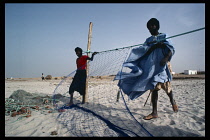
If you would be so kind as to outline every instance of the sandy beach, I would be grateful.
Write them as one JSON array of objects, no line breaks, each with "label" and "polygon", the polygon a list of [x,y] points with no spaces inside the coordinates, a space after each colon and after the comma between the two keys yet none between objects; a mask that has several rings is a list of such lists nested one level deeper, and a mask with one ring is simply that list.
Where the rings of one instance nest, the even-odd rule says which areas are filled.
[{"label": "sandy beach", "polygon": [[[168,96],[161,90],[159,91],[158,112],[159,117],[157,119],[147,120],[143,120],[143,116],[147,115],[152,112],[152,107],[150,104],[150,97],[145,107],[144,105],[149,93],[149,91],[144,94],[135,100],[130,100],[125,96],[125,100],[129,108],[133,115],[153,136],[158,137],[205,137],[205,75],[204,78],[175,78],[172,82],[172,88],[174,93],[174,97],[180,110],[176,113],[173,112]],[[31,110],[31,117],[22,117],[18,115],[14,117],[10,115],[5,115],[5,137],[14,136],[49,136],[53,137],[62,136],[68,136],[72,137],[79,136],[92,136],[90,135],[101,136],[106,136],[105,129],[108,130],[108,126],[104,125],[100,127],[96,124],[104,124],[101,120],[95,119],[89,114],[84,115],[83,112],[75,109],[69,109],[62,113],[58,119],[59,112],[49,112],[46,108],[47,104],[40,107],[40,110]],[[89,91],[88,104],[79,105],[101,115],[100,113],[107,117],[112,123],[133,131],[133,132],[138,133],[132,125],[129,125],[129,121],[134,122],[131,117],[129,117],[121,96],[120,97],[119,102],[116,102],[117,93],[118,89],[117,85],[117,81],[112,81],[112,78],[100,79],[92,79],[89,83]],[[23,90],[30,93],[37,93],[45,95],[52,96],[55,89],[61,80],[49,80],[43,81],[40,79],[23,79],[17,79],[11,80],[9,79],[5,80],[5,98],[9,98],[16,90]],[[74,101],[76,103],[81,103],[81,97],[76,93]],[[68,82],[65,83],[66,90],[68,88]],[[112,136],[116,136],[114,131]],[[84,132],[81,130],[89,130]],[[104,129],[103,134],[101,129]],[[123,120],[120,122],[117,120]],[[75,129],[72,129],[73,125]],[[78,131],[82,131],[79,134]],[[80,120],[77,119],[79,116]],[[88,124],[88,129],[86,128]],[[91,135],[86,134],[91,133]]]}]

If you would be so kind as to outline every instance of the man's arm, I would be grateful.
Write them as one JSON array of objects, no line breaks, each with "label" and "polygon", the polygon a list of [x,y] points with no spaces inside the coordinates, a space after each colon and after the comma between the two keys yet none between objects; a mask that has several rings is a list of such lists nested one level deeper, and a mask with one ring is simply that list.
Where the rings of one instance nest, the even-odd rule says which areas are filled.
[{"label": "man's arm", "polygon": [[[167,45],[162,42],[158,42],[158,43],[150,47],[148,51],[146,52],[144,56],[149,55],[154,49],[159,48],[165,48],[166,46]],[[169,50],[168,54],[166,54],[164,58],[160,61],[160,65],[164,66],[168,61],[171,56],[172,56],[172,52]]]},{"label": "man's arm", "polygon": [[172,53],[169,49],[169,53],[160,61],[160,65],[164,66],[168,61],[171,56],[172,56]]},{"label": "man's arm", "polygon": [[90,59],[88,56],[87,60],[91,60],[92,62],[94,55],[95,55],[99,52],[94,52],[91,57]]},{"label": "man's arm", "polygon": [[[167,53],[161,61],[160,60],[160,65],[164,66],[169,60],[169,59],[172,55],[171,49],[170,51],[169,49],[168,55]],[[164,42],[160,42],[154,45],[155,48],[163,48],[167,47],[166,44],[162,43]],[[152,45],[152,47],[153,47],[153,46]],[[154,50],[154,49],[153,48],[153,50]]]},{"label": "man's arm", "polygon": [[[162,42],[158,42],[158,43],[150,47],[146,53],[145,52],[145,56],[150,54],[151,52],[157,48],[163,48],[167,46]],[[155,42],[156,42],[156,41],[155,40]],[[153,41],[153,43],[154,43],[154,42]]]}]

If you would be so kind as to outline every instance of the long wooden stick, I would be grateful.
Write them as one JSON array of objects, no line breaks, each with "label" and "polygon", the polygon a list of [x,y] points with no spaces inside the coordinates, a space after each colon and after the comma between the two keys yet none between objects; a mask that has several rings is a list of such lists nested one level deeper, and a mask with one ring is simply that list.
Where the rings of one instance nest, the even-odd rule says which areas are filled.
[{"label": "long wooden stick", "polygon": [[151,90],[150,92],[144,105],[145,106],[149,97],[151,93]]},{"label": "long wooden stick", "polygon": [[[88,102],[88,78],[89,66],[88,61],[90,60],[87,60],[86,73],[87,76],[86,81],[86,85],[85,94],[83,96],[83,101],[81,102],[85,103]],[[87,55],[89,56],[91,43],[92,33],[92,24],[93,26],[92,22],[90,22],[89,27],[88,39],[87,50]]]},{"label": "long wooden stick", "polygon": [[119,88],[117,95],[117,100],[116,100],[118,103],[120,95],[120,90]]}]

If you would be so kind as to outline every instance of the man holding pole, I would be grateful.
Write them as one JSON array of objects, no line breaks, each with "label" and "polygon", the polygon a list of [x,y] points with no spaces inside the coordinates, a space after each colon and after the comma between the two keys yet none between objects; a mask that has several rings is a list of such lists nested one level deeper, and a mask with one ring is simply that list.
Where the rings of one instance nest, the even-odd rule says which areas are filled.
[{"label": "man holding pole", "polygon": [[93,53],[91,58],[86,55],[82,55],[82,49],[78,47],[76,47],[75,50],[75,52],[78,57],[76,60],[77,68],[77,70],[72,82],[69,89],[70,99],[70,103],[67,105],[69,106],[73,104],[73,95],[74,91],[78,91],[83,97],[82,103],[85,103],[85,99],[86,83],[87,74],[86,72],[87,60],[91,60],[92,62],[94,55],[98,52],[95,52]]}]

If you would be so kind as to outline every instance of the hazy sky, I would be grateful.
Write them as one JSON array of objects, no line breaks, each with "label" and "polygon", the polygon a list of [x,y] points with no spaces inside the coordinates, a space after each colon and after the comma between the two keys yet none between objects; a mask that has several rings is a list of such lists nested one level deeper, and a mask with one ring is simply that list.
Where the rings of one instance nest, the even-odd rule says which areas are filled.
[{"label": "hazy sky", "polygon": [[[73,49],[78,46],[86,50],[88,37],[89,23],[93,22],[91,51],[102,51],[110,49],[119,48],[143,43],[150,35],[146,26],[147,21],[151,18],[157,18],[160,22],[160,28],[159,32],[166,33],[170,36],[200,28],[205,26],[205,4],[201,3],[173,4],[156,3],[152,4],[139,3],[133,4],[111,4],[75,4],[71,3],[61,4],[52,4],[48,3],[44,4],[35,4],[11,3],[5,5],[5,77],[23,78],[30,77],[41,77],[41,72],[46,75],[50,74],[54,77],[67,75],[76,69],[75,61],[77,57]],[[200,31],[171,39],[176,51],[171,61],[173,71],[179,73],[187,69],[205,70],[205,30]]]}]

